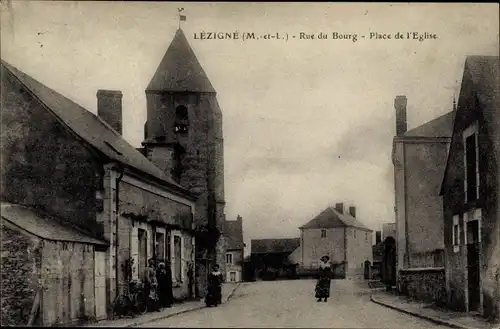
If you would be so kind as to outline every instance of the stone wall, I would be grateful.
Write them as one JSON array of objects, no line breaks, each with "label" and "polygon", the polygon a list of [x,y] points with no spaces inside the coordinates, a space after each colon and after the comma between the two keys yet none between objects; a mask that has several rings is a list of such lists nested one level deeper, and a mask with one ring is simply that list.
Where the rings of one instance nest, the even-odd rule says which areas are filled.
[{"label": "stone wall", "polygon": [[[180,179],[181,185],[198,196],[194,220],[195,226],[199,228],[209,223],[216,224],[220,231],[224,220],[224,183],[222,114],[214,94],[196,93],[160,93],[146,92],[148,118],[147,123],[147,139],[152,141],[162,137],[166,141],[176,141],[183,147],[185,152],[181,158],[182,172]],[[197,243],[197,280],[198,292],[206,291],[206,282],[207,270],[217,262],[221,266],[221,271],[225,274],[225,246],[223,238],[212,250],[205,250],[202,243]],[[174,126],[176,121],[175,110],[179,106],[185,106],[188,110],[188,133],[175,133]],[[159,164],[163,169],[168,171],[168,165]],[[151,144],[148,148],[155,146]]]},{"label": "stone wall", "polygon": [[399,291],[403,294],[420,301],[434,303],[437,305],[446,305],[445,271],[444,268],[416,268],[412,269],[399,270],[399,283],[400,281]]},{"label": "stone wall", "polygon": [[67,128],[20,84],[11,74],[4,70],[1,79],[1,137],[0,154],[2,158],[1,167],[1,199],[7,201],[23,205],[39,207],[56,216],[72,222],[72,224],[90,232],[97,232],[96,213],[98,205],[96,201],[96,191],[100,183],[96,173],[103,169],[95,157]]},{"label": "stone wall", "polygon": [[345,260],[344,236],[345,233],[344,228],[331,228],[326,230],[326,237],[322,238],[321,235],[321,229],[303,229],[301,234],[302,242],[301,246],[302,250],[302,259],[301,266],[308,267],[318,267],[320,258],[325,255],[329,255],[331,263],[339,263]]},{"label": "stone wall", "polygon": [[40,272],[40,267],[41,257],[39,240],[28,236],[3,224],[2,222],[1,229],[1,290],[2,294],[1,303],[1,324],[9,326],[23,326],[27,325],[38,287],[38,279]]}]

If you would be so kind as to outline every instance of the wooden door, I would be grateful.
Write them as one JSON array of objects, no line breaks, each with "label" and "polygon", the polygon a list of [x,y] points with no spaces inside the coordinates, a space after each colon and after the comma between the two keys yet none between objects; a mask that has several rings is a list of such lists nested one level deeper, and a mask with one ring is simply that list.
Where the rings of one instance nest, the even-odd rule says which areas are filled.
[{"label": "wooden door", "polygon": [[106,294],[106,253],[101,251],[94,251],[94,280],[95,316],[97,320],[107,319]]},{"label": "wooden door", "polygon": [[480,278],[479,255],[479,222],[476,220],[467,222],[467,263],[468,283],[469,307],[469,311],[478,311],[480,304]]}]

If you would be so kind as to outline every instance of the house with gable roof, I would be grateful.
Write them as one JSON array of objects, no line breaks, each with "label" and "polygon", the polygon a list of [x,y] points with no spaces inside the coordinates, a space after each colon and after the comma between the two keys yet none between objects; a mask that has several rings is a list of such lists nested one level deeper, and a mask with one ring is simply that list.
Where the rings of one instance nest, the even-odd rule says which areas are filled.
[{"label": "house with gable roof", "polygon": [[338,203],[334,206],[330,206],[325,209],[318,215],[301,227],[299,266],[302,268],[314,268],[318,266],[320,258],[325,255],[329,256],[332,263],[336,264],[345,263],[345,276],[359,276],[363,274],[366,261],[373,262],[372,243],[372,230],[368,228],[356,218],[356,208],[353,206],[349,207],[349,212],[344,212],[344,203]]},{"label": "house with gable roof", "polygon": [[[1,66],[1,158],[2,234],[10,234],[17,242],[17,250],[2,243],[2,257],[3,264],[9,262],[8,276],[3,266],[2,287],[7,286],[25,269],[26,262],[42,261],[39,285],[30,277],[23,277],[23,295],[11,290],[9,295],[3,294],[2,300],[15,308],[8,311],[24,325],[29,321],[47,326],[72,323],[85,317],[99,320],[112,315],[114,303],[120,295],[126,293],[130,280],[143,279],[148,258],[170,261],[174,285],[174,297],[181,299],[191,297],[188,276],[188,264],[195,261],[195,240],[193,219],[197,197],[186,189],[127,142],[122,136],[122,96],[120,91],[98,91],[97,96],[98,116],[6,62],[2,61]],[[37,258],[32,241],[45,241],[51,238],[33,231],[32,227],[43,226],[46,220],[54,221],[54,227],[66,227],[71,233],[71,239],[55,243],[47,257]],[[51,293],[37,303],[36,289]],[[33,309],[39,320],[22,317]],[[85,294],[76,288],[81,284]],[[27,256],[34,258],[27,260],[21,257]],[[83,268],[74,264],[86,264]],[[80,268],[91,272],[79,272]],[[49,301],[58,301],[57,305]]]},{"label": "house with gable roof", "polygon": [[405,96],[396,96],[394,103],[396,118],[396,135],[393,139],[392,148],[392,160],[394,168],[396,239],[396,283],[400,292],[421,300],[444,303],[445,293],[443,219],[442,199],[439,193],[440,185],[446,164],[446,158],[449,148],[455,110],[450,111],[428,122],[407,131],[407,100]]},{"label": "house with gable roof", "polygon": [[449,112],[437,118],[407,131],[407,100],[405,96],[396,96],[394,103],[396,114],[396,135],[393,139],[392,159],[394,168],[395,205],[397,258],[397,269],[433,267],[444,267],[444,254],[442,200],[439,194],[440,182],[444,171],[452,130],[454,111]]},{"label": "house with gable roof", "polygon": [[498,56],[468,56],[465,61],[462,82],[452,132],[451,143],[441,184],[440,194],[443,198],[444,220],[444,231],[445,267],[447,302],[452,309],[468,312],[477,312],[497,323],[500,321],[500,60]]},{"label": "house with gable roof", "polygon": [[226,282],[238,282],[242,281],[242,274],[244,259],[244,252],[245,244],[243,238],[243,219],[239,214],[236,220],[231,220],[233,221],[226,220],[225,225],[224,233],[226,253]]}]

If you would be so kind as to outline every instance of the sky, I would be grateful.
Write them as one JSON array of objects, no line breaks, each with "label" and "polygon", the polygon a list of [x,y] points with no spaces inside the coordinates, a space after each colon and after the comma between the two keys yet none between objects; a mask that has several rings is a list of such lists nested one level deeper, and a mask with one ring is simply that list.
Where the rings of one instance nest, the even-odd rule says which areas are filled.
[{"label": "sky", "polygon": [[[394,97],[403,94],[408,97],[408,129],[414,128],[451,110],[453,95],[458,95],[466,55],[499,55],[499,4],[317,3],[222,3],[25,1],[13,0],[1,3],[1,57],[6,61],[96,114],[96,90],[101,89],[121,90],[123,94],[123,137],[134,146],[140,147],[146,115],[145,90],[178,27],[178,8],[183,7],[187,20],[180,25],[217,93],[217,97],[223,113],[226,216],[231,220],[243,216],[245,239],[248,245],[251,238],[299,237],[299,227],[330,205],[343,201],[346,206],[355,205],[358,219],[373,230],[380,230],[382,223],[394,221],[393,165],[391,161],[392,139],[395,133]],[[257,35],[280,33],[289,40],[202,40],[193,38],[203,32],[237,32],[253,32]],[[390,34],[413,32],[435,34],[438,38],[421,41],[410,39],[369,39],[370,32]],[[358,35],[358,41],[331,39],[333,32]],[[326,33],[328,39],[301,40],[300,32],[308,34]]]}]

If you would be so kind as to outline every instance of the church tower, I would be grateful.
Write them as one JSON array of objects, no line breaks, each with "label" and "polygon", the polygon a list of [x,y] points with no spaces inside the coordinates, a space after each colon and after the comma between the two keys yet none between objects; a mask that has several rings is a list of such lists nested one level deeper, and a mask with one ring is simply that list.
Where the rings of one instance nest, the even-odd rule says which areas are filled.
[{"label": "church tower", "polygon": [[221,234],[216,245],[207,243],[205,238],[196,238],[196,276],[199,297],[206,291],[206,272],[212,264],[219,264],[221,272],[225,274],[225,248],[222,233],[225,218],[224,213],[225,202],[224,197],[224,170],[222,112],[216,98],[216,92],[190,46],[182,30],[179,28],[145,91],[147,103],[147,120],[145,126],[145,139],[143,143],[147,157],[191,192],[198,195],[194,218],[197,232],[210,230],[216,227]]}]

